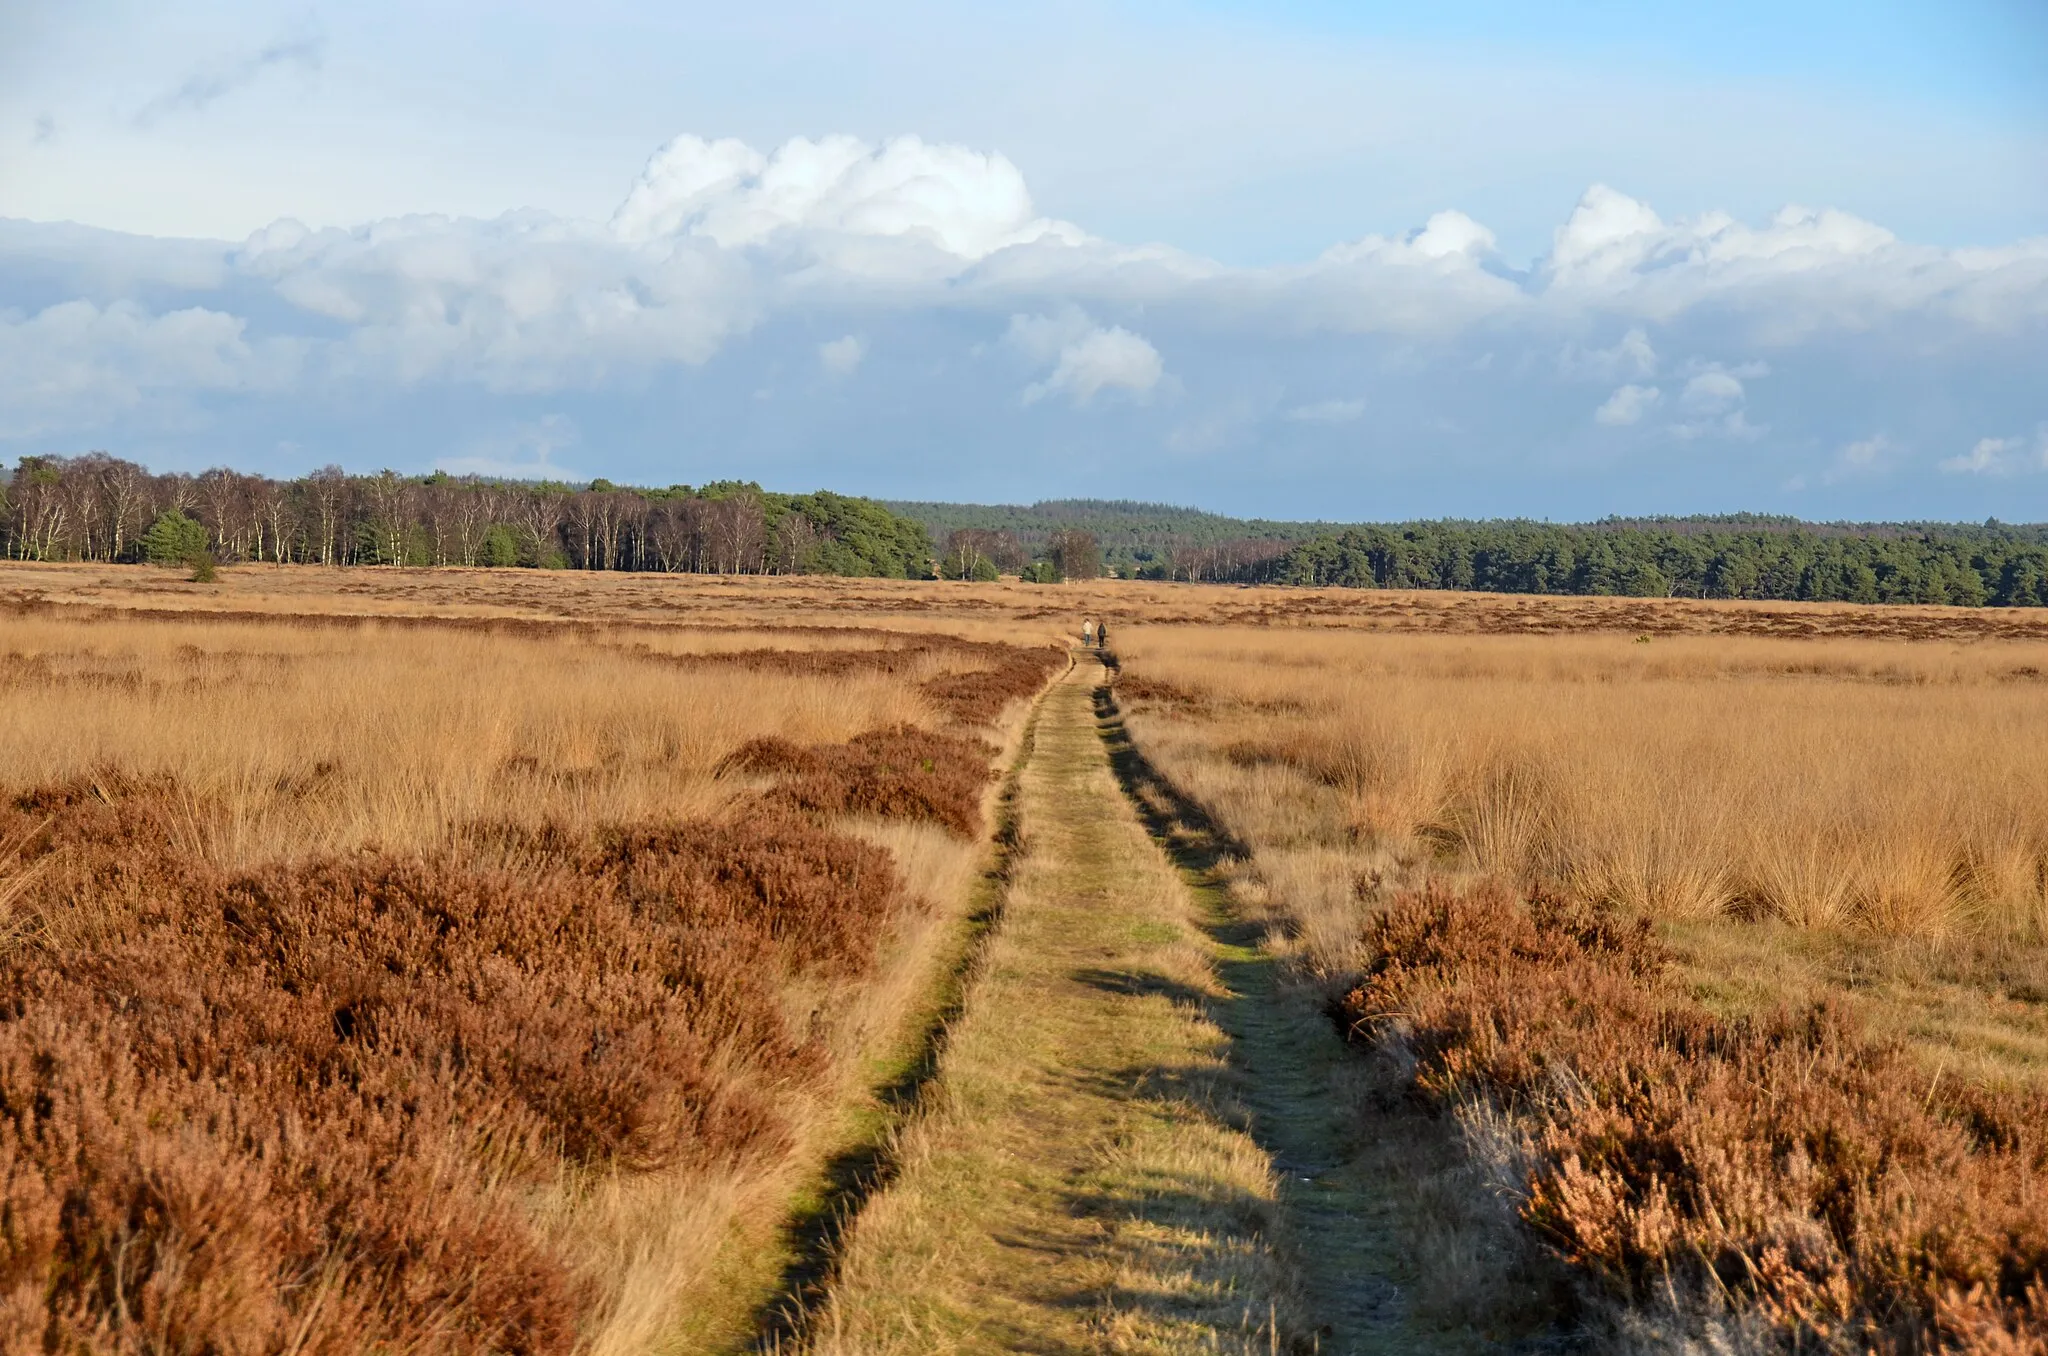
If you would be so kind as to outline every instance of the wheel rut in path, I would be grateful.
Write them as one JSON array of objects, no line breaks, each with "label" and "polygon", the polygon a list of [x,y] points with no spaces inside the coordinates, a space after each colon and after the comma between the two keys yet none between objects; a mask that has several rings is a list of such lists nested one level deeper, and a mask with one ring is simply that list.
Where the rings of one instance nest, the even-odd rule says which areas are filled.
[{"label": "wheel rut in path", "polygon": [[827,1160],[816,1183],[781,1228],[779,1277],[754,1310],[750,1351],[799,1351],[820,1303],[829,1292],[850,1227],[873,1196],[887,1189],[903,1170],[898,1138],[938,1073],[951,1028],[958,1020],[990,935],[998,925],[1020,844],[1017,814],[1019,780],[1032,755],[1045,693],[1039,695],[1026,717],[995,802],[990,856],[959,923],[954,955],[938,979],[927,1006],[892,1058],[893,1072],[872,1089],[871,1123]]},{"label": "wheel rut in path", "polygon": [[1242,916],[1221,873],[1226,861],[1252,855],[1152,766],[1130,737],[1109,682],[1093,692],[1099,732],[1120,788],[1180,878],[1196,919],[1208,939],[1221,993],[1208,1007],[1228,1036],[1248,1130],[1272,1161],[1289,1257],[1305,1323],[1313,1324],[1313,1349],[1342,1356],[1500,1351],[1504,1347],[1459,1322],[1420,1323],[1409,1302],[1415,1258],[1416,1201],[1403,1180],[1428,1169],[1429,1148],[1418,1154],[1413,1128],[1370,1124],[1361,1098],[1359,1063],[1322,1010],[1318,994],[1285,980],[1281,961],[1264,946],[1265,925]]}]

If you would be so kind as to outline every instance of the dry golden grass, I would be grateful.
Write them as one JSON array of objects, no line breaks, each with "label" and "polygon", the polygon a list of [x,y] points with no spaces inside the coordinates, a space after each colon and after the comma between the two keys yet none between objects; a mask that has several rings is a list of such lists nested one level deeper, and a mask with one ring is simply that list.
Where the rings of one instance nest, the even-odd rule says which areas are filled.
[{"label": "dry golden grass", "polygon": [[126,566],[0,562],[0,608],[30,603],[130,610],[249,612],[309,616],[438,616],[480,619],[563,619],[624,625],[888,627],[1018,643],[1049,638],[1077,639],[1083,616],[1107,618],[1115,628],[1136,624],[1330,629],[1457,634],[1726,634],[1801,638],[2048,639],[2048,610],[1504,595],[1394,590],[1309,589],[1105,580],[1042,585],[767,576],[667,576],[605,572],[244,566],[221,570],[216,584],[194,585],[173,572]]},{"label": "dry golden grass", "polygon": [[90,625],[39,616],[10,620],[0,638],[0,792],[119,771],[141,779],[172,775],[191,798],[193,846],[217,866],[245,866],[280,855],[331,852],[373,843],[398,850],[437,844],[453,825],[484,817],[586,824],[660,814],[707,814],[734,792],[714,777],[721,760],[750,738],[777,734],[802,743],[834,743],[868,729],[935,720],[913,686],[886,674],[853,674],[829,683],[787,674],[680,671],[623,650],[607,636],[514,636],[377,627],[311,628],[214,622],[179,625],[132,619]]},{"label": "dry golden grass", "polygon": [[1354,636],[1335,633],[1136,627],[1118,640],[1134,693],[1160,692],[1159,712],[1193,717],[1173,725],[1238,772],[1192,774],[1245,786],[1210,794],[1249,842],[1282,847],[1296,840],[1557,885],[1583,897],[1668,920],[1768,916],[1806,927],[1856,927],[1891,936],[1942,937],[1991,931],[2039,940],[2048,925],[2048,642],[1990,641],[1971,644],[1711,638]]},{"label": "dry golden grass", "polygon": [[1129,626],[1118,635],[1120,696],[1139,747],[1238,841],[1235,892],[1360,1043],[1373,1049],[1387,1108],[1419,1101],[1459,1131],[1477,1187],[1450,1229],[1416,1236],[1436,1285],[1470,1315],[1493,1314],[1538,1242],[1576,1278],[1563,1314],[1616,1349],[2037,1352],[2048,1339],[2048,1257],[2039,1227],[2048,1156],[2038,1136],[2048,1075],[2048,645],[2029,633],[1915,640],[1947,622],[1876,609],[1802,639],[1742,633],[1714,612],[1642,637],[1571,629],[1598,610],[1572,601],[1503,635],[1364,634],[1331,628]]},{"label": "dry golden grass", "polygon": [[[846,1138],[875,1061],[906,1035],[985,853],[986,774],[1053,656],[972,643],[996,627],[877,627],[886,617],[844,597],[833,616],[802,618],[752,592],[733,610],[715,586],[663,591],[650,580],[624,605],[583,579],[518,574],[377,578],[321,571],[229,572],[222,598],[146,571],[6,570],[0,584],[0,804],[6,808],[0,886],[22,1003],[37,1013],[34,984],[60,983],[80,1013],[99,1002],[88,974],[118,988],[144,946],[157,946],[172,992],[141,1017],[211,1041],[199,973],[225,898],[257,888],[289,902],[308,881],[353,902],[390,895],[394,919],[478,881],[593,893],[590,909],[624,902],[595,872],[620,832],[684,830],[677,860],[726,842],[741,854],[691,886],[713,910],[730,884],[758,880],[818,915],[788,922],[816,933],[785,958],[715,921],[697,924],[682,952],[713,979],[710,996],[674,995],[664,1039],[692,1046],[679,1106],[743,1106],[740,1120],[705,1122],[648,1163],[578,1152],[475,1099],[458,1073],[444,1098],[457,1121],[421,1120],[416,1137],[444,1137],[448,1207],[490,1212],[505,1246],[473,1263],[476,1290],[407,1304],[334,1241],[333,1282],[264,1294],[263,1268],[299,1264],[266,1246],[221,1196],[218,1252],[245,1269],[235,1309],[198,1269],[175,1278],[183,1206],[137,1207],[135,1249],[82,1255],[61,1321],[82,1349],[128,1350],[135,1342],[254,1342],[281,1320],[305,1350],[337,1351],[376,1332],[409,1349],[625,1352],[722,1348],[742,1339],[781,1262],[776,1230],[791,1197]],[[596,1015],[593,1051],[645,1033],[603,1008],[627,990],[608,966],[645,942],[627,925],[616,946],[578,954],[579,975],[549,974],[545,947],[521,956],[535,984],[561,983]],[[785,773],[736,771],[735,752],[764,738],[846,776],[828,807]],[[545,1011],[485,1009],[495,1056],[514,1064]],[[102,1033],[80,1026],[57,1063],[123,1055],[122,1015]],[[889,878],[806,878],[805,851],[853,870],[863,851],[892,865]],[[274,1080],[234,1102],[245,1115],[306,1115]],[[342,936],[316,970],[311,1005],[358,960]],[[6,1297],[8,1332],[41,1313],[33,1271]],[[183,1094],[153,1093],[148,1125],[176,1138]],[[321,1011],[309,1050],[346,1049],[353,1027]],[[517,1163],[493,1167],[493,1136],[517,1134]],[[338,1173],[335,1202],[377,1179]],[[832,939],[834,910],[858,922],[858,935]],[[124,1308],[123,1280],[148,1296],[149,1310]],[[272,1002],[259,973],[249,971],[250,1004]],[[71,825],[99,815],[124,837]],[[281,1178],[272,1197],[288,1210],[297,1188]]]}]

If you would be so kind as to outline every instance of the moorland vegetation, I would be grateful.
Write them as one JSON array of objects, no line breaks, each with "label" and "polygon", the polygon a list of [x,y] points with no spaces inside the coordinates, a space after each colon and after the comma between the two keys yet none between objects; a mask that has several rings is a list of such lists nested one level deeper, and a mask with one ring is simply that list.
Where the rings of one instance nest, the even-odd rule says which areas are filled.
[{"label": "moorland vegetation", "polygon": [[[2047,649],[2037,640],[1949,643],[1606,634],[1486,637],[1135,627],[1119,632],[1119,694],[1138,744],[1239,846],[1238,895],[1377,1068],[1382,1109],[1422,1103],[1460,1127],[1465,1153],[1417,1189],[1434,1203],[1414,1284],[1436,1312],[1600,1332],[1627,1350],[1693,1341],[1769,1349],[2034,1351],[2048,1335],[2048,1140],[2048,982]],[[1531,1277],[1563,1263],[1551,1301],[1530,1307]]]},{"label": "moorland vegetation", "polygon": [[924,634],[499,620],[181,613],[11,603],[0,637],[0,884],[0,1194],[0,1348],[63,1351],[636,1352],[722,1322],[750,1331],[749,1303],[772,1299],[780,1222],[919,997],[981,859],[1002,722],[1060,663],[1058,651]]}]

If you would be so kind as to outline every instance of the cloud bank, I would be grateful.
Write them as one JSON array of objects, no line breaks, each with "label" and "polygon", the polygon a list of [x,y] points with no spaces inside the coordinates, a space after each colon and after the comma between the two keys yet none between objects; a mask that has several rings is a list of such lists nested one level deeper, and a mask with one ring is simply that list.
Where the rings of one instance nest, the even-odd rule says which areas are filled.
[{"label": "cloud bank", "polygon": [[[1571,513],[1776,506],[1826,516],[1872,512],[2048,517],[2048,478],[2028,431],[2048,420],[2048,238],[1974,250],[1917,246],[1843,212],[1790,206],[1758,225],[1717,213],[1672,221],[1615,188],[1594,184],[1526,267],[1502,258],[1487,227],[1449,208],[1402,236],[1364,236],[1297,265],[1234,269],[1166,246],[1117,244],[1037,213],[1022,174],[1001,154],[903,137],[877,145],[834,135],[771,149],[682,135],[657,151],[606,222],[525,212],[484,220],[413,216],[318,232],[282,220],[235,244],[157,240],[66,226],[0,221],[0,448],[19,453],[103,445],[172,465],[320,460],[418,466],[468,455],[485,428],[574,426],[592,473],[667,482],[735,473],[926,497],[1116,493],[1302,514]],[[1841,476],[1845,446],[1885,448]]]}]

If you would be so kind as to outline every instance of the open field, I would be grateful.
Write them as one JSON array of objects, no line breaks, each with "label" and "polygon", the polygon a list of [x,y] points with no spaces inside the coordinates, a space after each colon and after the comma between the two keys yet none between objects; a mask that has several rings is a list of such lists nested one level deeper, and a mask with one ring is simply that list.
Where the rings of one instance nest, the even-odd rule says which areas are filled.
[{"label": "open field", "polygon": [[[1059,586],[535,571],[231,568],[207,586],[139,567],[12,565],[0,570],[0,1158],[6,1162],[0,1344],[87,1351],[687,1352],[753,1350],[1479,1351],[1601,1342],[1620,1349],[2042,1350],[2048,1234],[2048,617],[2035,612],[1098,583]],[[1107,619],[1120,667],[1096,728],[1086,664],[1060,683],[1083,615]]]},{"label": "open field", "polygon": [[1020,639],[1018,631],[1072,638],[1079,617],[1093,613],[1117,623],[1548,635],[1588,632],[1941,640],[2048,639],[2048,610],[1479,594],[1399,590],[1322,589],[1074,580],[1060,586],[784,576],[675,576],[598,572],[455,569],[367,569],[340,571],[301,566],[253,566],[224,571],[215,585],[190,584],[174,572],[120,566],[9,563],[0,574],[0,606],[79,604],[122,609],[280,612],[293,615],[416,616],[506,620],[543,618],[621,624],[688,622],[703,625],[884,625],[896,630],[937,630],[978,639]]},{"label": "open field", "polygon": [[1480,1186],[1516,1202],[1522,1228],[1504,1243],[1482,1212],[1412,1279],[1429,1304],[1466,1315],[1515,1290],[1519,1246],[1573,1263],[1574,1301],[1626,1340],[1659,1349],[1685,1331],[1739,1342],[2037,1350],[2048,1321],[2041,1281],[2048,1250],[2048,925],[2048,646],[2026,636],[1940,641],[1880,639],[1894,620],[1873,612],[1849,638],[1598,634],[1459,636],[1136,626],[1119,635],[1120,693],[1139,747],[1240,846],[1239,899],[1274,922],[1277,946],[1378,1060],[1389,1092],[1437,1104],[1461,1122]]},{"label": "open field", "polygon": [[856,634],[312,619],[265,607],[232,618],[35,607],[0,627],[0,897],[9,909],[0,1054],[9,1246],[0,1345],[119,1350],[641,1351],[682,1336],[713,1346],[752,1330],[748,1304],[773,1297],[777,1224],[918,1007],[983,858],[993,767],[1059,652],[876,629]]}]

